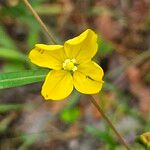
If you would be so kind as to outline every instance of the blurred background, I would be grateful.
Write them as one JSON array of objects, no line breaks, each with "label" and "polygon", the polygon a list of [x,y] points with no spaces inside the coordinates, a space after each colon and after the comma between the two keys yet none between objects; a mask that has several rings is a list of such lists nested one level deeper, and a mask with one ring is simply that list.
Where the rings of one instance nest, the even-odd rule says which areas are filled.
[{"label": "blurred background", "polygon": [[[144,132],[150,131],[150,92],[149,88],[150,84],[150,9],[150,0],[28,0],[52,32],[55,38],[61,43],[68,39],[78,35],[87,28],[93,29],[99,36],[98,45],[99,43],[99,49],[95,59],[102,67],[105,72],[105,83],[103,89],[99,94],[100,100],[100,104],[107,115],[115,125],[119,131],[131,145],[133,150],[143,150],[142,146],[136,142],[136,138]],[[64,101],[43,101],[40,91],[42,83],[38,83],[20,87],[7,89],[0,91],[0,149],[3,150],[17,149],[22,150],[34,149],[45,150],[49,149],[52,150],[125,150],[119,143],[118,140],[112,131],[90,102],[88,96],[82,95],[76,91]],[[50,42],[43,32],[37,21],[34,18],[21,0],[0,0],[0,73],[5,72],[18,72],[27,69],[35,69],[36,67],[28,61],[27,55],[36,43],[40,43],[49,44]]]}]

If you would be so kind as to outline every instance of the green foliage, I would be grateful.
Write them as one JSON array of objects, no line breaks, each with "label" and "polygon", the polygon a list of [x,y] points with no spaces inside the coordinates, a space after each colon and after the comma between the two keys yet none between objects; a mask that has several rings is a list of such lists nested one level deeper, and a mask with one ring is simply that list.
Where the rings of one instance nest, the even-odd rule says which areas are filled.
[{"label": "green foliage", "polygon": [[30,135],[22,135],[21,138],[23,140],[23,144],[19,147],[19,150],[25,150],[29,149],[29,147],[33,144],[40,138],[41,138],[42,135],[38,135],[37,137],[37,134],[32,134]]},{"label": "green foliage", "polygon": [[5,72],[16,72],[20,71],[25,70],[25,65],[19,61],[18,61],[14,60],[16,61],[11,61],[5,62],[5,66],[4,64],[2,68],[3,72],[7,73]]},{"label": "green foliage", "polygon": [[27,57],[25,55],[20,52],[9,48],[1,47],[0,48],[0,58],[11,60],[12,60],[26,61],[27,59]]},{"label": "green foliage", "polygon": [[146,126],[145,130],[150,131],[150,113],[149,113]]},{"label": "green foliage", "polygon": [[0,133],[2,133],[6,131],[10,123],[13,119],[14,118],[14,114],[13,113],[7,116],[7,117],[0,121]]},{"label": "green foliage", "polygon": [[14,42],[7,34],[4,28],[2,28],[4,27],[0,25],[0,38],[1,36],[0,41],[0,47],[11,48],[9,49],[17,50],[17,48]]},{"label": "green foliage", "polygon": [[[17,4],[19,5],[8,7],[10,6],[4,7],[2,9],[2,14],[5,15],[10,15],[14,17],[15,16],[16,17],[25,16],[29,16],[30,14],[30,13],[26,8],[23,2],[21,1]],[[34,7],[38,6],[43,2],[46,0],[35,0],[37,1],[33,0],[30,0],[31,5]]]},{"label": "green foliage", "polygon": [[72,123],[76,121],[80,116],[80,111],[78,107],[76,106],[80,99],[81,94],[79,93],[75,90],[71,96],[70,99],[67,104],[64,108],[60,113],[60,119],[67,123]]},{"label": "green foliage", "polygon": [[107,55],[112,53],[113,49],[112,45],[106,41],[102,38],[98,38],[98,45],[100,50],[99,50],[98,54],[102,57],[106,56]]},{"label": "green foliage", "polygon": [[0,113],[6,113],[12,111],[16,110],[14,111],[18,110],[21,110],[24,106],[24,104],[0,104]]},{"label": "green foliage", "polygon": [[0,89],[2,89],[7,88],[20,86],[33,83],[43,81],[45,77],[48,72],[48,70],[44,69],[40,69],[38,70],[28,70],[19,72],[5,73],[0,74]]},{"label": "green foliage", "polygon": [[15,71],[24,70],[25,68],[25,63],[28,63],[29,64],[27,56],[19,51],[16,45],[12,39],[8,36],[4,28],[2,27],[4,26],[0,26],[0,36],[4,38],[0,38],[0,58],[5,61],[6,61],[4,66],[3,64],[3,71],[9,72],[11,71]]},{"label": "green foliage", "polygon": [[109,133],[109,129],[105,130],[102,131],[90,125],[87,125],[85,129],[86,132],[90,134],[96,138],[101,140],[107,143],[108,145],[109,143],[109,150],[115,150],[116,145],[114,139],[114,138],[110,132]]},{"label": "green foliage", "polygon": [[80,112],[78,108],[76,107],[72,109],[66,109],[62,112],[60,116],[63,121],[68,123],[72,123],[76,121],[79,117],[80,116]]}]

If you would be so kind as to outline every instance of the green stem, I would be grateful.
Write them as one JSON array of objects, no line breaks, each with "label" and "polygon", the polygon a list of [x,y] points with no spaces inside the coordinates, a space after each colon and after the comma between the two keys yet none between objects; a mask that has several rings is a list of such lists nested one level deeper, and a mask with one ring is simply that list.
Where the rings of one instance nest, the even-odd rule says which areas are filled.
[{"label": "green stem", "polygon": [[97,101],[94,95],[91,95],[91,96],[90,100],[99,112],[108,124],[112,129],[120,141],[124,146],[127,150],[130,150],[129,146],[124,139],[117,130],[113,124],[106,115],[100,106],[97,102]]},{"label": "green stem", "polygon": [[39,16],[36,12],[28,1],[29,0],[23,0],[23,1],[29,10],[33,15],[35,18],[39,23],[43,29],[47,34],[51,40],[53,44],[57,44],[57,43],[53,36],[49,31],[47,27],[44,22],[43,22]]}]

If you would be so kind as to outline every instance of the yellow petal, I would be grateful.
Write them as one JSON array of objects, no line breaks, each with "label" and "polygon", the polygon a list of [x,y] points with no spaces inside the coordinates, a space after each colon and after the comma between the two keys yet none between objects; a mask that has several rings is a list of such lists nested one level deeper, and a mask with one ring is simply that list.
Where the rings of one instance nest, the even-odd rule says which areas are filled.
[{"label": "yellow petal", "polygon": [[39,66],[48,68],[58,70],[62,68],[62,64],[63,62],[66,58],[63,46],[59,45],[50,45],[40,44],[36,44],[34,49],[29,53],[29,57],[32,63],[33,63]]},{"label": "yellow petal", "polygon": [[67,71],[61,70],[55,71],[57,70],[53,70],[51,71],[50,71],[46,78],[46,79],[42,87],[42,92],[41,92],[43,96],[46,100],[61,100],[67,97],[72,92],[73,88],[73,80],[72,75]]},{"label": "yellow petal", "polygon": [[78,70],[74,72],[73,78],[74,82],[74,85],[77,90],[82,93],[87,94],[93,94],[97,93],[101,90],[103,83],[103,82],[102,78],[104,74],[102,68],[95,63],[91,61],[92,62],[90,62],[83,64],[82,64],[78,66]]},{"label": "yellow petal", "polygon": [[91,29],[87,29],[87,30],[83,32],[83,33],[76,37],[65,42],[64,47],[67,57],[71,59],[75,58],[76,59],[78,63],[84,62],[91,59],[96,53],[98,48],[97,40],[97,36]]},{"label": "yellow petal", "polygon": [[101,81],[104,75],[103,69],[96,63],[93,61],[88,61],[90,62],[83,63],[78,66],[78,71],[79,71],[87,76],[88,76],[94,80],[99,81]]}]

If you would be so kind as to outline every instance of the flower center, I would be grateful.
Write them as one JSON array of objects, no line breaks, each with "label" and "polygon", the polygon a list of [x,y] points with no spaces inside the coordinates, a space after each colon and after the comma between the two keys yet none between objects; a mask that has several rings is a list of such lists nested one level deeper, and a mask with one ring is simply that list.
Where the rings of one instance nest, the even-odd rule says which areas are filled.
[{"label": "flower center", "polygon": [[66,59],[63,63],[63,69],[66,70],[73,71],[73,72],[77,70],[77,66],[75,65],[76,63],[76,59]]}]

